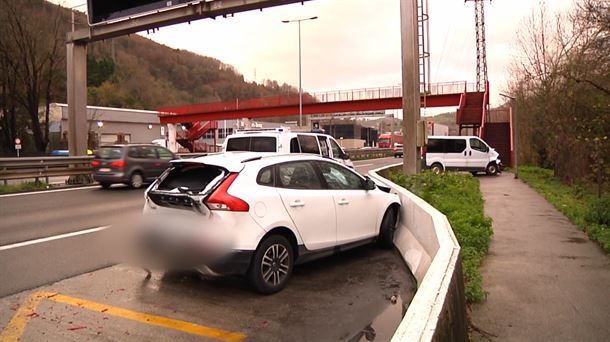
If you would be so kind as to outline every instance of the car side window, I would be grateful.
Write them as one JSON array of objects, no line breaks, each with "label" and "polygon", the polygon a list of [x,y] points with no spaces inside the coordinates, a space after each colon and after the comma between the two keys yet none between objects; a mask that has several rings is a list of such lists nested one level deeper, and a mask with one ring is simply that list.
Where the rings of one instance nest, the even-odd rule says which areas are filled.
[{"label": "car side window", "polygon": [[446,142],[446,153],[459,153],[463,152],[466,148],[466,140],[464,139],[447,139]]},{"label": "car side window", "polygon": [[311,162],[305,161],[295,162],[280,164],[277,166],[278,172],[278,184],[280,187],[294,189],[322,189],[322,184]]},{"label": "car side window", "polygon": [[170,160],[175,159],[173,154],[168,150],[164,148],[160,147],[157,147],[156,149],[160,160]]},{"label": "car side window", "polygon": [[277,145],[276,138],[272,137],[251,137],[250,147],[249,151],[256,152],[277,152]]},{"label": "car side window", "polygon": [[426,148],[427,153],[444,153],[444,140],[440,139],[429,139]]},{"label": "car side window", "polygon": [[274,175],[273,170],[274,170],[272,166],[268,167],[266,167],[259,171],[257,178],[257,184],[267,186],[274,186]]},{"label": "car side window", "polygon": [[303,153],[310,153],[319,155],[320,151],[316,137],[312,135],[298,135],[298,141],[300,145],[302,154]]},{"label": "car side window", "polygon": [[340,190],[359,190],[363,189],[363,180],[357,175],[341,166],[326,162],[319,162],[318,164],[322,175],[329,189]]},{"label": "car side window", "polygon": [[128,148],[128,156],[131,158],[140,158],[140,151],[138,147],[133,146]]},{"label": "car side window", "polygon": [[476,150],[482,152],[488,152],[488,147],[480,140],[475,138],[471,138],[470,141],[470,145],[473,150]]},{"label": "car side window", "polygon": [[144,146],[140,147],[140,154],[141,158],[150,159],[157,159],[157,155],[154,148],[152,147],[147,146]]},{"label": "car side window", "polygon": [[301,153],[301,151],[298,140],[296,137],[295,137],[290,140],[290,153]]},{"label": "car side window", "polygon": [[321,150],[321,153],[323,157],[329,157],[329,148],[328,146],[326,137],[322,136],[318,136],[320,146]]},{"label": "car side window", "polygon": [[331,150],[332,150],[333,158],[337,158],[338,159],[342,157],[343,153],[342,149],[340,147],[336,142],[335,140],[331,139],[329,139]]}]

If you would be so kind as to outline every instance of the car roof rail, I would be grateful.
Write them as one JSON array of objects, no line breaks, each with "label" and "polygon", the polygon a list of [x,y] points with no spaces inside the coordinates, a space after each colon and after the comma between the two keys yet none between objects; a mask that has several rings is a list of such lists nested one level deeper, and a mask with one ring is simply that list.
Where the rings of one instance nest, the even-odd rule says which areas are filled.
[{"label": "car roof rail", "polygon": [[240,133],[245,134],[249,133],[266,132],[276,132],[280,133],[287,132],[291,132],[290,128],[288,127],[279,127],[275,128],[249,128],[239,129],[234,133]]}]

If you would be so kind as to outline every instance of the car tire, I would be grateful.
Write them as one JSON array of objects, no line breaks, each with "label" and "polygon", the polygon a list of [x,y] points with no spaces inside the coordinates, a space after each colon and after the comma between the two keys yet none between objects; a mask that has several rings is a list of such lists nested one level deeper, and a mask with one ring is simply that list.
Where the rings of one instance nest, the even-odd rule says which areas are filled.
[{"label": "car tire", "polygon": [[439,163],[433,163],[430,168],[433,173],[435,174],[439,174],[444,172],[444,170],[443,166]]},{"label": "car tire", "polygon": [[141,173],[137,171],[136,171],[132,173],[129,179],[129,186],[134,189],[138,189],[138,188],[142,187],[144,181],[143,177]]},{"label": "car tire", "polygon": [[488,164],[485,171],[487,175],[497,175],[498,171],[498,167],[497,164],[492,162]]},{"label": "car tire", "polygon": [[396,225],[398,220],[396,209],[392,208],[388,208],[385,213],[380,226],[378,241],[379,246],[385,249],[393,248],[394,244],[393,242],[396,229]]},{"label": "car tire", "polygon": [[107,189],[109,189],[110,188],[112,184],[107,182],[101,182],[100,184],[102,188]]},{"label": "car tire", "polygon": [[248,273],[248,277],[251,285],[259,292],[263,294],[270,294],[275,293],[283,289],[286,285],[292,273],[294,265],[294,252],[291,243],[284,237],[280,235],[272,235],[263,240],[255,251]]}]

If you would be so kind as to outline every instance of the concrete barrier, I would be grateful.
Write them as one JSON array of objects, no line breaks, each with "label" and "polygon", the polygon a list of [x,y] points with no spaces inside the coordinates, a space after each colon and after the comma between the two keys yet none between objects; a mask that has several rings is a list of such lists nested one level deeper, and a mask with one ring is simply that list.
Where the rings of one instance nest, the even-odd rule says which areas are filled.
[{"label": "concrete barrier", "polygon": [[418,289],[401,323],[394,334],[392,341],[468,341],[465,297],[459,244],[446,217],[422,199],[384,177],[380,174],[387,175],[389,169],[401,168],[402,163],[368,172],[371,178],[390,187],[394,193],[398,194],[402,202],[399,224],[393,241],[418,283]]}]

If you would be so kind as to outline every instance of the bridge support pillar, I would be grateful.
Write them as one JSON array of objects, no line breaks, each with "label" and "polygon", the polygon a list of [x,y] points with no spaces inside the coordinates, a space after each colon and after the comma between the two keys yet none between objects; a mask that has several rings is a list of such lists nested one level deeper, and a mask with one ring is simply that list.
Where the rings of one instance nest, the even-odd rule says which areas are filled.
[{"label": "bridge support pillar", "polygon": [[76,42],[69,42],[67,45],[67,88],[68,110],[68,123],[69,127],[68,138],[68,143],[70,156],[82,156],[87,154],[88,127],[87,118],[87,85],[86,66],[87,48],[86,43]]}]

